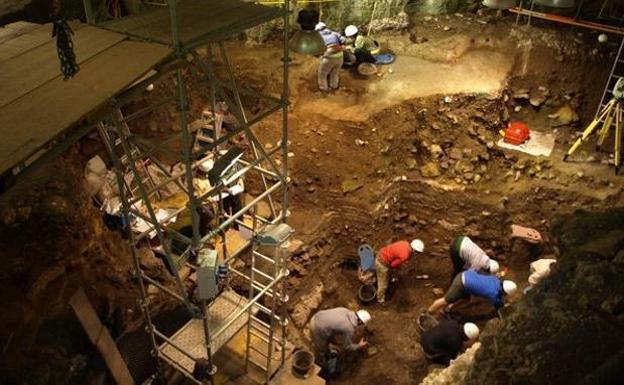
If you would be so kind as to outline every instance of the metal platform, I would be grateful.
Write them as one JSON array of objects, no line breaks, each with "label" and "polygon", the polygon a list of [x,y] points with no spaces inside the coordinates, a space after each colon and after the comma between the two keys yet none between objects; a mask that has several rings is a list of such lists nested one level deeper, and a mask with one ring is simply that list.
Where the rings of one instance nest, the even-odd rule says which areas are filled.
[{"label": "metal platform", "polygon": [[[218,41],[235,35],[260,24],[282,17],[282,10],[278,7],[272,7],[236,0],[182,0],[177,5],[177,13],[179,20],[184,21],[179,24],[179,41],[187,48],[193,48],[209,41]],[[141,39],[173,46],[174,42],[171,25],[171,16],[169,8],[156,6],[141,14],[115,20],[100,25],[108,29]]]},{"label": "metal platform", "polygon": [[[211,351],[216,352],[232,338],[241,328],[247,324],[248,318],[248,313],[246,312],[235,320],[229,327],[221,331],[222,327],[231,321],[236,317],[236,313],[248,303],[247,299],[239,295],[233,291],[226,291],[220,294],[208,310],[208,317],[209,329],[214,333],[211,337]],[[206,354],[204,332],[202,320],[194,318],[185,325],[169,339],[173,343],[195,358],[206,358]],[[169,360],[175,362],[185,370],[192,373],[195,362],[189,357],[181,352],[169,343],[165,342],[160,347],[160,352]]]}]

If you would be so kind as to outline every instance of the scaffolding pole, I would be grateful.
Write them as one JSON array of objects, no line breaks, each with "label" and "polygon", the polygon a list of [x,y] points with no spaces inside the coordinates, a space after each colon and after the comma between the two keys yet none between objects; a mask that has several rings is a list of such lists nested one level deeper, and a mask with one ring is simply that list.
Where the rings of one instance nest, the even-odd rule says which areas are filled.
[{"label": "scaffolding pole", "polygon": [[[217,369],[214,365],[213,356],[221,346],[247,325],[248,336],[245,349],[249,359],[252,349],[267,358],[267,362],[257,366],[263,370],[263,383],[269,383],[271,376],[284,364],[286,345],[286,310],[287,244],[280,245],[272,257],[258,253],[254,240],[263,232],[286,221],[288,214],[288,108],[289,89],[288,78],[289,65],[288,50],[290,4],[288,0],[282,3],[280,17],[284,20],[282,65],[283,85],[279,98],[238,86],[223,40],[196,39],[181,41],[181,2],[173,0],[168,2],[173,54],[165,69],[134,86],[113,102],[114,110],[100,128],[108,135],[101,135],[113,163],[136,276],[140,286],[141,304],[154,355],[161,362],[173,367],[196,384],[211,382]],[[230,268],[249,288],[248,295],[244,297],[230,290],[218,293],[212,300],[198,299],[193,295],[194,284],[181,275],[181,270],[197,271],[199,267],[193,260],[201,249],[215,249],[219,240],[223,247],[220,264],[231,265],[237,260],[252,260],[252,269],[248,272]],[[237,170],[205,190],[197,190],[198,170],[202,159],[211,154],[216,163],[222,155],[221,149],[229,148],[231,139],[242,133],[246,139],[247,148],[242,157],[236,161]],[[193,117],[189,107],[189,85],[185,75],[190,72],[201,77],[213,115],[213,142],[197,149],[192,130]],[[173,103],[177,106],[181,131],[180,136],[153,140],[134,132],[128,123]],[[168,336],[153,325],[148,287],[186,306],[192,319],[173,334]],[[120,111],[140,94],[140,90],[148,83],[161,80],[165,75],[173,76],[176,83],[175,96],[165,97],[124,117]],[[236,212],[224,211],[223,194],[227,186],[244,177],[256,177],[262,190]],[[167,283],[150,276],[141,266],[140,248],[154,248],[154,242],[159,246],[172,279]],[[253,127],[259,122],[277,112],[282,114],[279,144],[267,150],[254,134]],[[218,99],[224,101],[238,120],[238,126],[222,135],[217,132],[216,113]],[[157,215],[165,190],[174,183],[185,202],[161,215]],[[254,116],[247,116],[241,95],[253,95],[274,104]],[[199,210],[205,205],[216,205],[217,226],[208,232],[200,228]],[[231,226],[251,230],[251,239],[235,250],[228,249],[229,238],[237,232]],[[150,160],[162,174],[147,186],[138,167]],[[191,233],[183,233],[171,223],[187,210],[189,215]],[[226,79],[216,72],[213,49],[216,44],[219,48]],[[201,358],[207,361],[208,369],[203,379],[194,378],[195,366]],[[223,318],[218,317],[222,308],[228,307],[227,298],[239,298],[240,303]],[[267,201],[270,212],[267,218],[260,216],[256,207],[263,201]],[[175,155],[175,164],[169,164],[157,158],[160,154]],[[251,335],[253,329],[258,334],[263,347],[252,346]],[[204,58],[196,52],[196,48],[207,45],[207,54]],[[138,219],[147,225],[140,232],[133,227]],[[184,249],[174,251],[170,240],[179,241]],[[266,323],[255,315],[260,311],[269,317]],[[178,139],[180,144],[179,150],[171,150]],[[128,177],[132,180],[136,188],[128,186]],[[279,357],[274,358],[275,348],[279,349]],[[252,226],[245,222],[246,218],[252,218]],[[264,270],[261,266],[269,264],[270,270]],[[145,212],[136,207],[140,202]],[[201,330],[201,335],[192,334]]]}]

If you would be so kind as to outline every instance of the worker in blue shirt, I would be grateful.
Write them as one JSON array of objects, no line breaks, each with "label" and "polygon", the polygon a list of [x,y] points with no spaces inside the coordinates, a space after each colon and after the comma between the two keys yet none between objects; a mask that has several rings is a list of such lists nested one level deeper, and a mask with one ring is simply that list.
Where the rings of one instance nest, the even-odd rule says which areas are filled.
[{"label": "worker in blue shirt", "polygon": [[448,306],[448,309],[452,308],[455,303],[467,296],[475,296],[487,299],[497,309],[503,306],[504,302],[504,296],[513,294],[516,290],[517,286],[513,281],[507,280],[501,281],[498,277],[472,270],[467,270],[457,275],[453,280],[452,284],[443,297],[436,300],[428,309],[429,313],[434,313]]}]

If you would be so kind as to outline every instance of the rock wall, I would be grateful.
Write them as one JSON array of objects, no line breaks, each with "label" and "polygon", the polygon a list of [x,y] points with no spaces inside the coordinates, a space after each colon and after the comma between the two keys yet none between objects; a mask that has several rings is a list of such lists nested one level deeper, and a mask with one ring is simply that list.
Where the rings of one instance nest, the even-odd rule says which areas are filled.
[{"label": "rock wall", "polygon": [[330,26],[337,29],[343,28],[347,25],[352,24],[359,26],[368,25],[373,20],[377,20],[377,23],[384,19],[393,19],[398,17],[403,11],[407,0],[345,0],[333,3],[329,3],[321,9],[321,18]]},{"label": "rock wall", "polygon": [[448,368],[440,369],[435,369],[426,377],[425,377],[421,383],[423,385],[453,385],[461,383],[465,378],[469,370],[473,363],[474,357],[481,344],[477,342],[470,347],[462,354],[452,361]]},{"label": "rock wall", "polygon": [[98,355],[83,331],[67,302],[79,287],[84,289],[102,321],[116,337],[125,330],[142,322],[141,313],[136,305],[138,286],[133,278],[133,271],[129,249],[119,233],[111,231],[105,226],[100,213],[84,189],[82,171],[83,163],[79,153],[75,147],[57,161],[18,184],[0,196],[0,246],[2,262],[0,277],[2,315],[0,322],[0,384],[55,384],[86,383],[95,370],[105,373]]}]

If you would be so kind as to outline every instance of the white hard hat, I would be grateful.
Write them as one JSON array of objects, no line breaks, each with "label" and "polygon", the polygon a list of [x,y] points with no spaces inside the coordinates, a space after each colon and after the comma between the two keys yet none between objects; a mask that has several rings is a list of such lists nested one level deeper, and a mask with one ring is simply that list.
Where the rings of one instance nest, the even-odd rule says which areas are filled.
[{"label": "white hard hat", "polygon": [[517,285],[512,281],[508,280],[504,280],[503,283],[503,288],[504,292],[508,295],[512,295],[517,289]]},{"label": "white hard hat", "polygon": [[412,250],[419,252],[423,252],[424,250],[424,244],[422,240],[418,239],[415,239],[411,241],[410,245]]},{"label": "white hard hat", "polygon": [[471,340],[476,339],[479,335],[480,331],[477,325],[473,323],[465,323],[463,327],[464,332],[467,337]]},{"label": "white hard hat", "polygon": [[356,313],[361,322],[365,324],[370,321],[372,317],[371,317],[370,313],[366,310],[358,310]]},{"label": "white hard hat", "polygon": [[598,41],[601,43],[606,43],[608,40],[608,35],[607,35],[603,33],[598,36]]},{"label": "white hard hat", "polygon": [[358,28],[354,25],[350,25],[345,28],[345,34],[347,37],[351,37],[357,34],[358,32]]},{"label": "white hard hat", "polygon": [[318,22],[315,27],[315,31],[320,31],[325,28],[326,28],[326,24],[323,22]]},{"label": "white hard hat", "polygon": [[490,273],[494,274],[498,272],[500,267],[498,262],[492,259],[491,258],[488,265],[488,269]]}]

